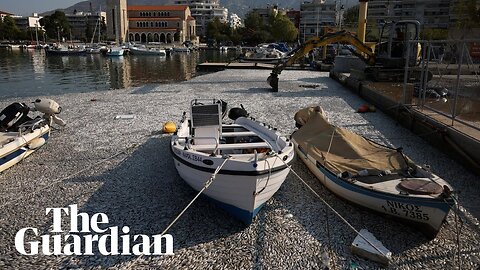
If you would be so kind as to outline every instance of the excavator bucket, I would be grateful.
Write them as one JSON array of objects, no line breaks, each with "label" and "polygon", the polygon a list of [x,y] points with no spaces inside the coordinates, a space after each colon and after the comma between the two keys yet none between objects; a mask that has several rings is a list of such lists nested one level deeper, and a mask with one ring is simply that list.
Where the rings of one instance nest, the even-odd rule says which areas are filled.
[{"label": "excavator bucket", "polygon": [[269,77],[268,76],[267,81],[272,88],[274,92],[278,92],[278,84],[279,80],[278,75],[279,74],[271,73]]}]

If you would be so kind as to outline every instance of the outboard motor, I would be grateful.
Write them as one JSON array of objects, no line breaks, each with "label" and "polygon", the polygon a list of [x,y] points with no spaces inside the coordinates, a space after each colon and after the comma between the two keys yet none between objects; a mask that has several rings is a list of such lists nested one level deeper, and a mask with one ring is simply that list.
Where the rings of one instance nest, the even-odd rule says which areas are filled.
[{"label": "outboard motor", "polygon": [[231,120],[235,120],[234,121],[240,117],[247,117],[249,116],[248,112],[244,109],[243,105],[241,103],[241,108],[235,107],[237,108],[231,108],[229,111],[228,116]]},{"label": "outboard motor", "polygon": [[0,112],[0,131],[17,131],[19,126],[27,121],[31,120],[31,118],[27,116],[30,109],[25,103],[17,103],[17,102],[8,106]]},{"label": "outboard motor", "polygon": [[61,126],[65,126],[66,124],[62,119],[55,115],[60,113],[62,109],[59,105],[58,103],[53,100],[49,99],[38,99],[33,102],[36,110],[42,113],[44,113],[44,118],[50,121],[52,120],[57,124]]}]

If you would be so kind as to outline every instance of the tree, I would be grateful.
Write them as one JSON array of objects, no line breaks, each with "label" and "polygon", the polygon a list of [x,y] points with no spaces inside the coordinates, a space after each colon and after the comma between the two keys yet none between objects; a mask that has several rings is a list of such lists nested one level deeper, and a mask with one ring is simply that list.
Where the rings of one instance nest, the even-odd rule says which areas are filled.
[{"label": "tree", "polygon": [[1,37],[2,35],[4,39],[12,40],[17,39],[20,34],[20,31],[16,25],[15,21],[12,17],[8,16],[4,17],[1,29]]},{"label": "tree", "polygon": [[249,31],[257,31],[264,30],[265,26],[264,25],[263,20],[259,15],[258,13],[254,12],[249,12],[246,16],[245,20],[244,21],[245,28]]},{"label": "tree", "polygon": [[420,33],[420,38],[426,40],[444,40],[448,38],[448,29],[442,29],[428,28],[424,28]]},{"label": "tree", "polygon": [[454,10],[457,18],[458,18],[456,24],[457,28],[464,30],[469,30],[476,27],[480,27],[480,9],[477,9],[476,0],[461,0],[456,3]]},{"label": "tree", "polygon": [[347,27],[354,27],[358,24],[359,14],[359,5],[358,5],[351,7],[345,11],[344,16],[344,22]]},{"label": "tree", "polygon": [[61,38],[65,36],[68,36],[70,31],[70,25],[67,20],[64,12],[59,11],[55,11],[55,13],[49,16],[45,16],[44,18],[40,19],[40,25],[43,26],[48,36],[52,38],[52,37]]},{"label": "tree", "polygon": [[298,36],[298,30],[290,19],[286,15],[278,14],[276,16],[272,16],[273,18],[270,24],[270,32],[272,37],[275,41],[279,41],[292,42],[296,40]]},{"label": "tree", "polygon": [[4,40],[5,39],[4,34],[3,27],[4,23],[3,25],[3,20],[0,19],[0,40]]},{"label": "tree", "polygon": [[207,25],[207,38],[210,39],[214,39],[217,41],[226,41],[230,40],[230,37],[232,33],[232,29],[231,28],[227,23],[221,22],[219,18],[217,17],[212,21],[210,21]]}]

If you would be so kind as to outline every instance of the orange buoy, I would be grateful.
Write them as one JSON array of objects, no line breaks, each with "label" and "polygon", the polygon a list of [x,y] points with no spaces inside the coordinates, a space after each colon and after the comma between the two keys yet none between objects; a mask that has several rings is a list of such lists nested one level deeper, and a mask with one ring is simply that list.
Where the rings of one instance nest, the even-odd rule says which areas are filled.
[{"label": "orange buoy", "polygon": [[176,124],[174,123],[175,122],[170,121],[166,122],[163,126],[163,132],[166,133],[172,133],[176,132],[177,128],[176,129]]},{"label": "orange buoy", "polygon": [[365,113],[369,111],[369,109],[368,105],[364,104],[365,105],[360,106],[357,111],[359,113]]}]

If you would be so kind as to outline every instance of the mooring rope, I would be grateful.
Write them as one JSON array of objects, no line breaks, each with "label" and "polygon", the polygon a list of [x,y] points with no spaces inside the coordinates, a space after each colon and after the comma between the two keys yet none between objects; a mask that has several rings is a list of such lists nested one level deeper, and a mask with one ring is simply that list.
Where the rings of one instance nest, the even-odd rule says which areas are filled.
[{"label": "mooring rope", "polygon": [[[217,167],[213,174],[211,176],[205,183],[203,187],[196,195],[188,204],[174,219],[164,230],[160,235],[159,239],[160,238],[169,230],[188,209],[197,199],[213,182],[215,179],[217,174],[231,157],[232,156],[228,156],[222,163],[221,165]],[[132,269],[133,265],[139,261],[144,255],[143,253],[142,253],[126,267],[127,270]],[[149,247],[150,250],[154,244],[154,241]]]},{"label": "mooring rope", "polygon": [[[387,255],[364,236],[349,222],[337,211],[327,202],[309,185],[306,182],[298,173],[294,171],[292,167],[288,164],[281,158],[279,157],[277,153],[274,155],[281,160],[291,171],[313,194],[317,197],[336,215],[340,218],[342,222],[343,222],[358,235],[377,251],[384,256],[388,258]],[[394,265],[396,265],[394,261],[392,260],[388,260]]]},{"label": "mooring rope", "polygon": [[[459,200],[456,197],[452,195],[451,197],[454,201],[456,208],[452,207],[454,214],[455,227],[456,243],[457,248],[456,253],[458,268],[460,270],[462,269],[461,250],[461,244],[460,240],[461,230],[464,224],[459,214],[461,212]],[[444,197],[444,203],[449,204],[446,200]],[[455,265],[455,254],[454,257],[454,262],[453,262]],[[461,226],[459,228],[459,222]]]}]

